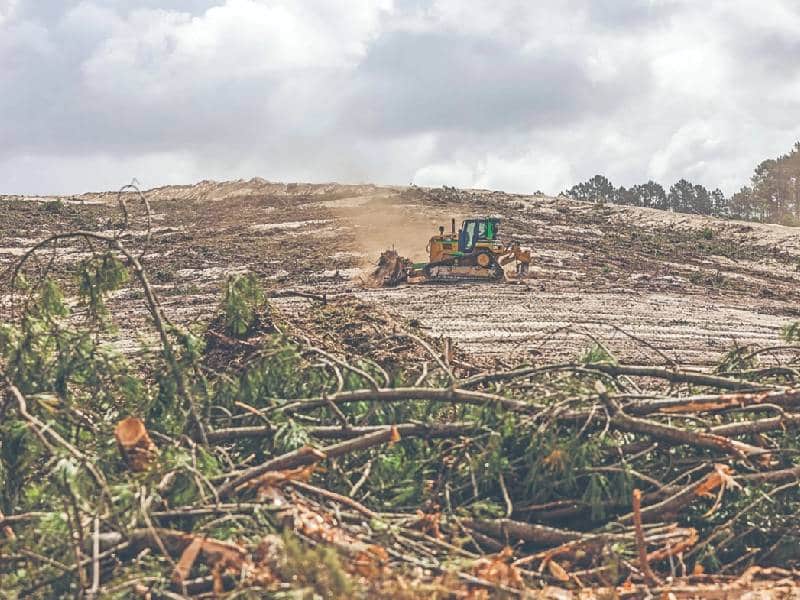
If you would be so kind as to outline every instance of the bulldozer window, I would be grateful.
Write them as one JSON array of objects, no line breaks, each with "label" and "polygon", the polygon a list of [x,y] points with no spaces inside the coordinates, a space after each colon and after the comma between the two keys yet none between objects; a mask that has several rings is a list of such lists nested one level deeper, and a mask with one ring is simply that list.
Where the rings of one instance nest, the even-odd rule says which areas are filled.
[{"label": "bulldozer window", "polygon": [[460,248],[461,252],[468,252],[472,250],[478,238],[477,223],[474,221],[466,221],[461,231]]},{"label": "bulldozer window", "polygon": [[486,219],[479,222],[479,232],[478,239],[485,240],[493,240],[497,237],[498,223],[496,220],[490,219]]}]

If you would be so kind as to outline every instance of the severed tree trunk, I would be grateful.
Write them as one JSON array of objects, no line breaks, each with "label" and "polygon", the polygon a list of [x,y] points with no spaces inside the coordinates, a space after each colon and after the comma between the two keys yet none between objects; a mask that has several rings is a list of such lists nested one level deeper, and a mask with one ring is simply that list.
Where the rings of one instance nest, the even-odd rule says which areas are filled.
[{"label": "severed tree trunk", "polygon": [[138,472],[146,470],[157,453],[157,449],[150,437],[142,420],[134,417],[128,417],[119,422],[115,429],[115,436],[120,452],[131,470]]},{"label": "severed tree trunk", "polygon": [[[10,541],[15,541],[16,537],[12,528],[8,525],[4,525],[1,530],[5,537]],[[0,509],[0,522],[5,521],[5,516]]]}]

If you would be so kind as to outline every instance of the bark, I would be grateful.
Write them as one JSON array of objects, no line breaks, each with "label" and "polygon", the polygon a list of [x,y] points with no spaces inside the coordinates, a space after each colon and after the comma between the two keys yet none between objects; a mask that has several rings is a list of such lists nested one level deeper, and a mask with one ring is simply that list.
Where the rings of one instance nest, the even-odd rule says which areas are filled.
[{"label": "bark", "polygon": [[645,539],[641,515],[641,491],[634,488],[632,497],[633,517],[636,544],[639,560],[639,565],[645,577],[646,582],[651,585],[659,585],[661,582],[653,572],[649,564]]}]

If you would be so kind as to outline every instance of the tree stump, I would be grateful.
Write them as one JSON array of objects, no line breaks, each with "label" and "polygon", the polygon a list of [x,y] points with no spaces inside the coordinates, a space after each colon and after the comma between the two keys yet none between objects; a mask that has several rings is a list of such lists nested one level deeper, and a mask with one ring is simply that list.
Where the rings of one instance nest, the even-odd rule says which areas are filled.
[{"label": "tree stump", "polygon": [[132,471],[139,472],[146,470],[157,453],[157,449],[150,437],[142,420],[134,417],[128,417],[119,422],[115,429],[115,436],[121,454]]}]

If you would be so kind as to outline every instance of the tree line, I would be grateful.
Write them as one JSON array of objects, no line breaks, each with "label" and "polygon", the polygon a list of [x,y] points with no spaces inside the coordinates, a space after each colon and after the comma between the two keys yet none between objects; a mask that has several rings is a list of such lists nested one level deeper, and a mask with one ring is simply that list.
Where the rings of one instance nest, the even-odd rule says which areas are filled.
[{"label": "tree line", "polygon": [[762,162],[756,167],[749,184],[728,198],[719,188],[711,190],[682,178],[667,190],[660,184],[652,180],[629,188],[615,186],[604,176],[598,174],[585,182],[574,185],[566,194],[574,199],[597,202],[602,201],[625,205],[645,207],[690,214],[697,214],[798,226],[800,222],[800,142],[796,142],[789,153]]}]

